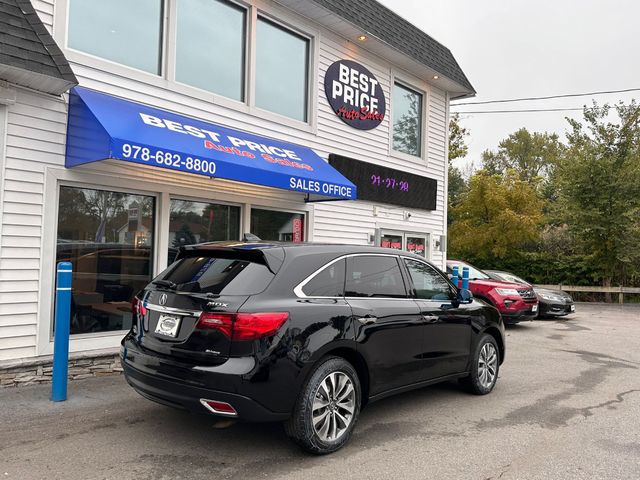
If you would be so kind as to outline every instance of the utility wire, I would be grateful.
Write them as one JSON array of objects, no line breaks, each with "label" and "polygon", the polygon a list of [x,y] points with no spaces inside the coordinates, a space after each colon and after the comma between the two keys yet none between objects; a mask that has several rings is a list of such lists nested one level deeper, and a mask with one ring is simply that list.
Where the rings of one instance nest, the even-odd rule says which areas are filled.
[{"label": "utility wire", "polygon": [[452,104],[451,106],[476,105],[480,105],[496,103],[507,103],[525,101],[531,101],[564,98],[599,95],[619,93],[625,93],[637,91],[640,91],[640,88],[631,88],[627,89],[602,91],[583,93],[566,94],[535,97],[527,97],[507,99],[472,102],[468,102]]},{"label": "utility wire", "polygon": [[523,113],[546,112],[550,112],[573,111],[583,111],[583,108],[551,108],[547,109],[531,109],[509,110],[492,110],[470,111],[464,111],[454,112],[457,114],[492,114],[515,113]]}]

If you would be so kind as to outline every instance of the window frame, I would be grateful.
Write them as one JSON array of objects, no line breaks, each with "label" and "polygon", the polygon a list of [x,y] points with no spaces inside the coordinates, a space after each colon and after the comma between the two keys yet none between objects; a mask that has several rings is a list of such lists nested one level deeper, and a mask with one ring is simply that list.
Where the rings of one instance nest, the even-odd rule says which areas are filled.
[{"label": "window frame", "polygon": [[[162,208],[161,203],[161,196],[158,192],[148,191],[140,189],[134,189],[126,187],[114,186],[110,184],[104,185],[96,183],[79,182],[64,180],[59,180],[56,185],[54,225],[53,246],[53,262],[55,267],[57,251],[57,238],[60,207],[60,193],[62,187],[95,190],[99,190],[111,192],[152,197],[154,201],[153,221],[153,244],[150,258],[151,262],[150,269],[150,278],[153,279],[157,273],[158,269],[160,218]],[[123,330],[118,330],[98,332],[71,334],[70,338],[76,340],[96,338],[107,338],[115,336],[120,337],[126,333],[128,329]],[[54,328],[54,320],[52,316],[48,329],[48,340],[53,342]],[[51,295],[49,308],[52,313],[55,311],[55,305],[56,295]],[[56,269],[52,267],[51,278],[51,285],[55,285],[56,281]]]},{"label": "window frame", "polygon": [[[312,68],[314,68],[313,58],[315,58],[313,37],[305,32],[265,12],[254,9],[256,11],[252,42],[254,50],[252,61],[251,91],[252,93],[249,107],[255,110],[257,114],[263,116],[266,114],[275,116],[274,120],[279,121],[286,120],[301,123],[310,124],[310,118],[312,113],[311,104],[311,100],[314,90],[312,87]],[[282,30],[286,31],[307,41],[306,84],[306,91],[305,120],[301,121],[257,106],[255,102],[256,100],[256,90],[257,66],[256,62],[257,46],[257,23],[261,18]]]},{"label": "window frame", "polygon": [[244,10],[245,16],[244,28],[243,32],[244,38],[243,79],[242,92],[243,100],[237,100],[187,83],[181,82],[176,79],[177,61],[177,20],[178,0],[162,0],[168,3],[170,9],[167,21],[167,35],[168,39],[167,56],[167,70],[164,77],[181,91],[188,95],[197,92],[199,98],[228,106],[232,108],[240,108],[248,106],[250,68],[252,68],[250,60],[250,50],[252,46],[252,34],[251,30],[253,10],[251,4],[236,0],[222,0],[223,3],[229,3],[240,9]]},{"label": "window frame", "polygon": [[[317,134],[318,92],[319,87],[314,78],[319,69],[319,30],[313,24],[275,4],[267,8],[253,0],[224,0],[246,10],[244,85],[244,101],[238,101],[200,88],[176,81],[176,69],[177,0],[162,0],[163,7],[161,73],[157,75],[68,47],[69,17],[69,0],[61,0],[54,3],[54,18],[53,25],[54,37],[70,62],[98,70],[110,76],[114,75],[157,87],[171,93],[175,93],[247,114],[260,119],[269,121],[309,133]],[[302,121],[260,108],[255,105],[255,76],[256,34],[258,15],[282,28],[309,40],[307,64],[307,120]]]},{"label": "window frame", "polygon": [[412,261],[426,265],[435,275],[443,279],[448,286],[450,295],[449,302],[454,300],[458,290],[448,278],[444,275],[435,267],[425,260],[407,256],[400,255],[403,269],[406,271],[406,276],[408,284],[410,288],[411,295],[413,299],[428,302],[437,302],[441,303],[445,300],[439,299],[425,299],[417,297],[417,291],[407,264],[405,263],[408,261]]},{"label": "window frame", "polygon": [[381,247],[381,240],[384,235],[394,235],[402,237],[402,248],[398,250],[399,254],[403,253],[411,253],[406,250],[407,246],[407,237],[417,237],[425,239],[425,254],[422,260],[429,261],[432,255],[431,236],[432,234],[428,232],[422,232],[411,230],[404,230],[397,228],[386,228],[383,227],[376,229],[375,240],[375,246],[383,248],[390,248],[388,247]]},{"label": "window frame", "polygon": [[[294,293],[298,298],[307,299],[318,299],[373,300],[392,300],[396,301],[401,300],[414,300],[410,295],[407,274],[402,266],[401,255],[396,255],[384,253],[378,253],[373,252],[369,253],[354,253],[342,255],[326,263],[317,269],[294,287]],[[349,271],[349,259],[361,256],[379,256],[396,258],[403,282],[405,293],[405,297],[356,297],[344,296],[340,297],[324,296],[308,296],[303,291],[304,286],[308,283],[326,268],[341,260],[346,260],[345,271],[345,285],[344,289],[346,295],[346,289],[347,275]]]},{"label": "window frame", "polygon": [[[427,137],[428,133],[428,116],[430,96],[426,85],[423,87],[418,86],[420,82],[414,80],[398,72],[392,71],[390,82],[389,121],[389,155],[398,159],[415,163],[420,160],[426,164],[428,156],[428,141]],[[397,84],[422,96],[420,134],[421,138],[420,143],[420,151],[419,155],[412,155],[395,149],[393,141],[394,129],[394,91],[396,83]]]},{"label": "window frame", "polygon": [[303,216],[303,242],[310,242],[309,234],[311,230],[308,225],[311,221],[311,215],[310,211],[290,209],[286,208],[272,207],[267,205],[248,203],[244,205],[246,206],[245,220],[244,224],[246,228],[241,232],[241,237],[246,233],[253,233],[252,231],[251,214],[253,209],[271,211],[294,214],[299,214]]}]

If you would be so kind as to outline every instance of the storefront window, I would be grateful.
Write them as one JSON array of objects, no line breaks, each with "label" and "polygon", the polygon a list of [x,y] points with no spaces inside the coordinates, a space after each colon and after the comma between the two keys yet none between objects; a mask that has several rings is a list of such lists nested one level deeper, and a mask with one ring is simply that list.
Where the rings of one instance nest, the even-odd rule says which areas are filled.
[{"label": "storefront window", "polygon": [[256,106],[301,121],[307,121],[308,63],[309,40],[291,32],[263,18],[259,18],[257,26],[256,57]]},{"label": "storefront window", "polygon": [[168,264],[172,263],[180,246],[205,242],[229,240],[239,240],[240,232],[240,207],[175,199],[172,199],[170,205],[170,219]]},{"label": "storefront window", "polygon": [[407,235],[406,240],[406,249],[408,252],[416,254],[421,256],[426,257],[426,237],[420,237]]},{"label": "storefront window", "polygon": [[154,74],[161,74],[161,54],[163,14],[163,0],[108,0],[69,0],[68,47]]},{"label": "storefront window", "polygon": [[393,149],[400,152],[415,156],[421,156],[422,130],[422,108],[423,100],[421,94],[395,82],[393,92],[393,102],[392,106],[393,120]]},{"label": "storefront window", "polygon": [[245,29],[246,13],[244,9],[223,0],[178,0],[177,5],[176,68],[176,80],[220,95],[240,101],[244,100]]},{"label": "storefront window", "polygon": [[71,316],[71,334],[125,330],[131,327],[131,302],[133,295],[146,286],[152,277],[155,215],[154,197],[99,190],[62,186],[60,190],[57,236],[57,261],[70,261],[73,268]]},{"label": "storefront window", "polygon": [[380,246],[386,248],[390,248],[400,250],[402,249],[403,238],[402,235],[388,234],[382,234]]},{"label": "storefront window", "polygon": [[251,233],[257,236],[262,240],[292,242],[298,243],[304,241],[304,214],[259,209],[251,209]]}]

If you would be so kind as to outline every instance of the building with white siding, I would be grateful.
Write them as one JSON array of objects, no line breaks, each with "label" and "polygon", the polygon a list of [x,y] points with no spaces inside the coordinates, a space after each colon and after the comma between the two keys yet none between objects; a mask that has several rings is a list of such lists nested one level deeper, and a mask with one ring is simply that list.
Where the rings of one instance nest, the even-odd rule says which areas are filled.
[{"label": "building with white siding", "polygon": [[[177,0],[111,1],[65,0],[0,0],[0,17],[13,19],[0,38],[0,69],[0,369],[47,359],[52,353],[55,262],[69,259],[74,267],[70,349],[77,354],[115,352],[131,320],[129,303],[134,293],[165,268],[180,245],[202,241],[241,240],[248,232],[266,240],[375,244],[413,250],[443,268],[446,257],[446,204],[449,101],[476,93],[448,49],[374,0],[337,1],[327,0],[218,0],[183,2]],[[22,13],[24,29],[15,28]]]}]

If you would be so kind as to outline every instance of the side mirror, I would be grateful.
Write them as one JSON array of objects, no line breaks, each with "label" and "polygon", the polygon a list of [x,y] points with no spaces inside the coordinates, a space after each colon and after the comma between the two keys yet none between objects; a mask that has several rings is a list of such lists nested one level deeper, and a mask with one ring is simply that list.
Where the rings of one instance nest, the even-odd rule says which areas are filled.
[{"label": "side mirror", "polygon": [[456,300],[461,304],[468,304],[472,303],[473,299],[473,295],[471,291],[470,290],[461,288],[458,292]]}]

